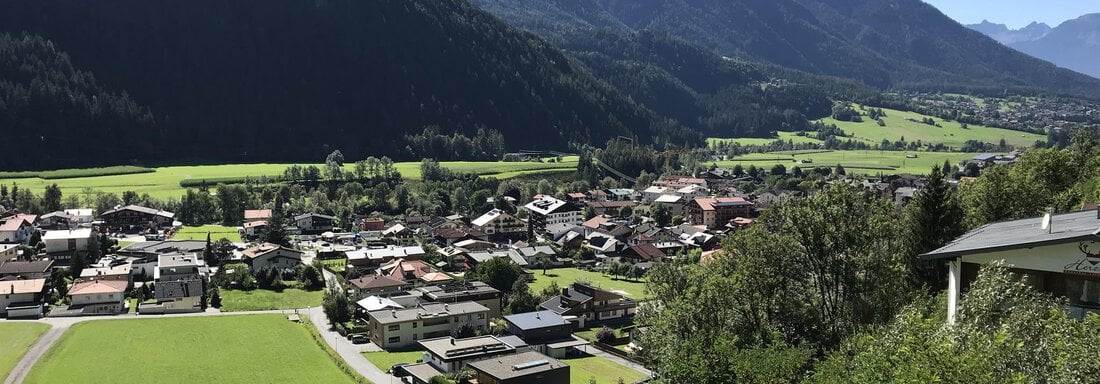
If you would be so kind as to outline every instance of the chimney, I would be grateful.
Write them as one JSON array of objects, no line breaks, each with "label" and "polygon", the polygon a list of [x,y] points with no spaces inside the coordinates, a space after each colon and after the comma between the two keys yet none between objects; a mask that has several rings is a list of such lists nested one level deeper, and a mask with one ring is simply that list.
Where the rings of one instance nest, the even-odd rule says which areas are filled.
[{"label": "chimney", "polygon": [[541,320],[540,312],[535,312],[536,314],[536,319],[540,319]]},{"label": "chimney", "polygon": [[392,317],[396,318],[397,317],[396,314],[396,310],[391,310],[391,313]]},{"label": "chimney", "polygon": [[452,337],[450,340],[451,345],[455,345],[455,339]]}]

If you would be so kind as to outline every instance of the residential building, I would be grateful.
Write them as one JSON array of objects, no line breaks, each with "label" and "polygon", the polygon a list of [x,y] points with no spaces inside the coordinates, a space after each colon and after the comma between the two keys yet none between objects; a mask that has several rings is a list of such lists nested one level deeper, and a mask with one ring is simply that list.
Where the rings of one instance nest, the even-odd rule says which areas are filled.
[{"label": "residential building", "polygon": [[507,324],[506,333],[522,338],[526,344],[537,344],[562,340],[571,338],[576,325],[557,313],[549,310],[540,311],[509,315],[503,317]]},{"label": "residential building", "polygon": [[126,264],[114,266],[90,267],[82,269],[79,278],[84,281],[97,280],[109,280],[124,281],[128,283],[128,288],[131,287],[133,282],[130,265]]},{"label": "residential building", "polygon": [[623,188],[614,188],[609,190],[608,200],[625,201],[632,201],[637,200],[640,194],[633,189]]},{"label": "residential building", "polygon": [[0,280],[0,315],[12,318],[21,317],[32,318],[42,317],[43,312],[43,302],[49,289],[46,278],[24,279]]},{"label": "residential building", "polygon": [[379,295],[384,296],[390,293],[399,292],[409,284],[401,279],[398,279],[387,276],[376,276],[365,276],[353,279],[347,281],[347,288],[351,297],[355,299],[373,295]]},{"label": "residential building", "polygon": [[641,243],[637,245],[630,246],[623,250],[620,254],[621,257],[628,260],[633,263],[654,262],[660,262],[666,255],[652,243]]},{"label": "residential building", "polygon": [[411,246],[417,242],[416,238],[418,234],[417,230],[406,226],[402,224],[394,224],[394,225],[381,231],[380,235],[387,243],[407,246]]},{"label": "residential building", "polygon": [[0,261],[11,260],[16,260],[21,252],[19,244],[0,243]]},{"label": "residential building", "polygon": [[719,198],[696,198],[687,204],[687,218],[690,223],[694,225],[703,225],[710,229],[719,228],[723,227],[731,220],[738,217],[751,217],[753,213],[753,204],[740,197],[723,197]]},{"label": "residential building", "polygon": [[696,178],[683,176],[663,176],[652,184],[658,186],[670,187],[675,190],[692,185],[696,185],[704,188],[708,188],[708,184],[706,180],[700,178]]},{"label": "residential building", "polygon": [[466,259],[465,266],[468,271],[476,270],[478,264],[496,258],[507,258],[524,269],[529,265],[526,260],[506,250],[496,249],[498,250],[475,251],[466,253]]},{"label": "residential building", "polygon": [[27,221],[25,217],[19,215],[15,215],[0,219],[0,243],[13,243],[22,244],[27,242],[31,235],[34,229],[33,224]]},{"label": "residential building", "polygon": [[651,203],[660,197],[666,195],[670,194],[674,194],[675,189],[670,188],[661,186],[651,186],[642,191],[642,197],[643,201],[647,203]]},{"label": "residential building", "polygon": [[0,264],[0,280],[16,279],[21,280],[46,279],[50,279],[52,270],[54,263],[52,260],[39,260],[37,261],[6,261]]},{"label": "residential building", "polygon": [[559,226],[575,226],[583,223],[583,215],[581,209],[575,205],[549,196],[544,196],[542,199],[531,202],[524,206],[529,215],[529,223],[535,231],[549,231],[553,232],[553,228]]},{"label": "residential building", "polygon": [[484,232],[490,238],[496,239],[525,237],[526,231],[526,223],[510,214],[499,209],[493,209],[472,221],[471,224],[474,229]]},{"label": "residential building", "polygon": [[332,230],[335,219],[333,216],[316,213],[305,213],[294,217],[294,221],[297,228],[303,233],[319,233]]},{"label": "residential building", "polygon": [[502,304],[502,292],[480,281],[465,281],[461,282],[416,288],[425,302],[442,303],[476,302],[488,309],[490,318],[500,317]]},{"label": "residential building", "polygon": [[80,225],[90,224],[94,220],[93,209],[89,208],[81,208],[77,209],[67,209],[62,211],[71,216],[71,221],[75,224],[79,226]]},{"label": "residential building", "polygon": [[956,317],[959,297],[976,279],[982,267],[994,262],[1001,262],[1024,281],[1039,291],[1066,298],[1068,303],[1067,312],[1073,317],[1082,318],[1090,313],[1100,314],[1100,215],[1100,211],[1084,211],[1057,215],[1046,218],[1032,218],[987,224],[965,234],[943,247],[920,256],[924,260],[944,262],[948,265],[947,316],[951,323]]},{"label": "residential building", "polygon": [[418,260],[425,255],[424,249],[419,246],[410,246],[404,247],[391,245],[386,247],[376,248],[369,248],[346,252],[348,263],[356,267],[365,267],[374,268],[398,258],[409,260]]},{"label": "residential building", "polygon": [[394,279],[399,279],[407,282],[411,284],[416,282],[420,278],[426,274],[434,272],[431,266],[421,260],[409,260],[402,258],[397,258],[380,266],[377,273],[382,276],[387,276]]},{"label": "residential building", "polygon": [[416,344],[417,341],[451,335],[453,330],[468,325],[474,329],[484,331],[488,325],[488,315],[489,309],[475,302],[449,303],[431,303],[412,308],[372,311],[367,314],[371,340],[377,345],[385,349],[405,348]]},{"label": "residential building", "polygon": [[528,266],[539,267],[540,262],[546,262],[548,266],[560,266],[564,263],[557,258],[558,254],[556,250],[549,246],[528,246],[509,250],[513,259],[517,258],[522,258]]},{"label": "residential building", "polygon": [[608,215],[616,217],[629,216],[633,209],[637,204],[630,200],[602,200],[598,201],[590,201],[585,203],[586,207],[592,210],[595,215]]},{"label": "residential building", "polygon": [[54,212],[48,213],[39,217],[38,227],[44,229],[60,230],[65,229],[69,229],[74,226],[72,215],[69,214],[63,211],[58,211]]},{"label": "residential building", "polygon": [[703,197],[707,196],[709,193],[709,189],[699,185],[693,184],[691,185],[685,186],[676,190],[675,195],[683,197],[686,200],[692,200],[696,198]]},{"label": "residential building", "polygon": [[104,212],[100,215],[106,227],[118,230],[143,229],[151,229],[155,230],[166,227],[171,227],[174,219],[174,213],[135,205],[128,205]]},{"label": "residential building", "polygon": [[83,253],[87,253],[89,242],[94,234],[92,228],[80,228],[82,229],[48,231],[41,237],[42,241],[46,246],[44,250],[47,255],[63,264],[67,264],[74,254]]},{"label": "residential building", "polygon": [[255,245],[242,251],[242,256],[245,262],[250,265],[252,271],[256,271],[272,267],[279,269],[286,269],[293,268],[301,264],[303,252],[290,248],[285,247],[270,243],[264,243]]},{"label": "residential building", "polygon": [[441,372],[448,373],[458,372],[465,368],[469,362],[515,353],[515,348],[491,335],[480,336],[458,339],[448,336],[437,338],[421,340],[418,342],[424,350],[422,361],[431,365]]},{"label": "residential building", "polygon": [[541,304],[541,307],[563,316],[576,316],[579,321],[578,326],[584,328],[586,324],[628,322],[632,321],[637,309],[637,303],[623,295],[582,283],[575,283],[570,286],[562,289],[561,294],[552,298]]},{"label": "residential building", "polygon": [[261,220],[259,221],[248,221],[243,224],[244,233],[242,234],[247,238],[255,238],[260,236],[264,231],[268,229],[269,225],[268,221]]},{"label": "residential building", "polygon": [[570,367],[561,361],[534,351],[510,355],[506,355],[470,363],[466,365],[475,372],[478,384],[526,384],[530,383],[549,384],[568,384],[570,379]]},{"label": "residential building", "polygon": [[68,311],[79,311],[80,315],[101,314],[114,314],[126,312],[127,308],[125,302],[126,296],[127,282],[112,280],[93,280],[89,281],[79,281],[73,284],[67,294],[71,304]]},{"label": "residential building", "polygon": [[683,216],[685,212],[687,199],[681,195],[664,195],[659,197],[653,201],[653,204],[658,204],[667,207],[672,215],[676,215]]},{"label": "residential building", "polygon": [[244,217],[245,223],[263,221],[270,221],[273,216],[272,210],[268,209],[261,209],[257,210],[244,210]]}]

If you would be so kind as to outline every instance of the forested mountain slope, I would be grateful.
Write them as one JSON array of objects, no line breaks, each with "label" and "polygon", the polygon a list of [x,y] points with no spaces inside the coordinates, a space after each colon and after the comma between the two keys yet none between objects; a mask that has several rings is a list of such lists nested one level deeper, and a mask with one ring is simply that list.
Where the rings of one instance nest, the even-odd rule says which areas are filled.
[{"label": "forested mountain slope", "polygon": [[[351,159],[380,154],[401,155],[405,136],[435,124],[444,131],[472,135],[481,127],[502,132],[510,148],[567,148],[569,143],[601,143],[617,135],[636,136],[643,142],[701,143],[700,135],[637,105],[540,38],[513,28],[462,0],[195,1],[191,2],[143,1],[85,2],[38,0],[0,2],[0,32],[40,36],[70,55],[72,63],[95,74],[99,85],[149,107],[159,130],[97,149],[131,153],[136,161],[291,161],[312,159],[339,148]],[[65,127],[64,121],[21,125],[32,132],[44,125],[59,135],[78,135],[99,125]],[[61,164],[75,166],[110,162],[94,154],[80,153],[86,163]],[[27,138],[16,143],[32,152],[48,148]],[[38,167],[37,161],[23,160],[13,167]]]},{"label": "forested mountain slope", "polygon": [[957,91],[1003,92],[1006,88],[1026,92],[1040,91],[1099,98],[1100,81],[1063,69],[1013,50],[961,25],[919,0],[663,0],[659,1],[599,0],[588,2],[572,0],[473,0],[476,4],[511,22],[552,38],[565,35],[569,30],[593,27],[634,31],[647,30],[663,32],[704,47],[724,56],[737,56],[813,73],[851,78],[879,88],[897,87]]}]

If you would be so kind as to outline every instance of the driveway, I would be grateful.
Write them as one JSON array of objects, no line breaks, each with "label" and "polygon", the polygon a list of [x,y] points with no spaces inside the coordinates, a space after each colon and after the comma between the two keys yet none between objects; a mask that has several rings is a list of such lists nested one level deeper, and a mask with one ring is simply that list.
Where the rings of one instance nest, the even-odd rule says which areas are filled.
[{"label": "driveway", "polygon": [[[338,332],[330,330],[330,322],[321,307],[315,307],[308,310],[311,321],[316,327],[325,340],[341,357],[348,365],[360,374],[376,384],[399,383],[400,379],[384,372],[364,357],[361,353],[380,350],[373,343],[361,344],[353,344],[345,337],[341,336]],[[323,271],[326,281],[335,281],[336,276],[324,268]]]}]

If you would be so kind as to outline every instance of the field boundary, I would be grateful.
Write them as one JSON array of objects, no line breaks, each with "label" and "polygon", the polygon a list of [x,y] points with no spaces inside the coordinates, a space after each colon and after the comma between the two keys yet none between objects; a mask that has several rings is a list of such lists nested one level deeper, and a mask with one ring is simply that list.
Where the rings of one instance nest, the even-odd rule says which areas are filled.
[{"label": "field boundary", "polygon": [[75,178],[109,176],[149,173],[155,172],[155,168],[150,168],[134,166],[113,166],[111,167],[88,168],[72,169],[64,169],[44,171],[30,171],[0,172],[0,179],[17,179],[38,178],[46,180],[51,180]]}]

